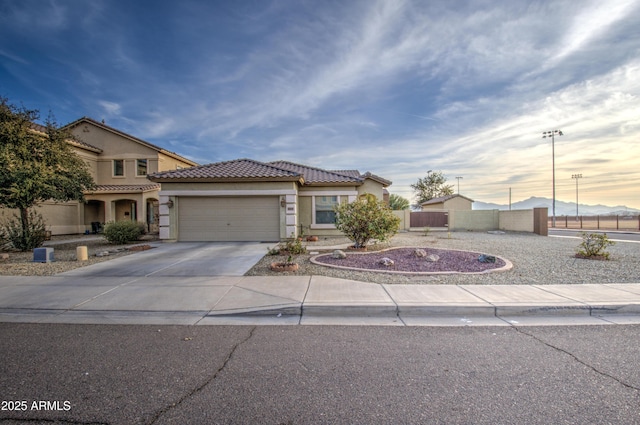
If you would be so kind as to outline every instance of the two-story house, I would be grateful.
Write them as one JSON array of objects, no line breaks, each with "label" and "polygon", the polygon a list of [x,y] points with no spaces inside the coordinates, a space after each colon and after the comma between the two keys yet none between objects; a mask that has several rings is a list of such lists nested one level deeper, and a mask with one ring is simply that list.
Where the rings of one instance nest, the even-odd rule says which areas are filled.
[{"label": "two-story house", "polygon": [[112,221],[131,220],[145,223],[149,232],[154,233],[158,231],[158,206],[160,185],[147,180],[148,174],[191,167],[198,164],[189,159],[87,117],[83,117],[63,127],[74,136],[69,142],[74,152],[86,162],[97,186],[93,191],[85,193],[85,203],[75,202],[62,203],[46,202],[38,207],[53,235],[83,233],[88,230],[93,231],[104,223]]}]

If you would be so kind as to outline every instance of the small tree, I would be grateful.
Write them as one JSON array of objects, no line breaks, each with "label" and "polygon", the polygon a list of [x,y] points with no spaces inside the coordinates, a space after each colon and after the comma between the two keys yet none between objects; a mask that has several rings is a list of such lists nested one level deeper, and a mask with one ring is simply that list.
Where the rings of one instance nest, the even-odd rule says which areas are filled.
[{"label": "small tree", "polygon": [[[70,136],[58,127],[52,118],[48,118],[44,132],[34,130],[34,123],[39,117],[38,111],[19,108],[8,103],[6,98],[0,97],[0,206],[18,210],[21,230],[21,236],[16,236],[19,240],[15,247],[22,250],[28,250],[41,245],[38,237],[33,237],[38,231],[39,226],[32,222],[34,216],[28,211],[38,203],[50,200],[62,202],[74,200],[83,201],[83,191],[94,188],[94,182],[86,164],[72,151],[67,142]],[[4,234],[9,231],[5,224]]]},{"label": "small tree", "polygon": [[352,203],[342,203],[334,207],[336,214],[336,228],[342,232],[347,238],[354,242],[355,248],[364,248],[371,239],[376,239],[380,241],[384,241],[388,239],[396,233],[399,227],[400,219],[394,215],[392,211],[383,201],[379,201],[373,194],[364,194]]},{"label": "small tree", "polygon": [[391,194],[389,198],[389,207],[393,210],[406,210],[410,208],[410,203],[407,199],[396,194]]},{"label": "small tree", "polygon": [[441,171],[432,173],[430,171],[427,176],[423,178],[419,178],[417,182],[411,185],[411,187],[414,191],[416,195],[418,205],[435,198],[454,194],[453,185],[446,185],[446,178]]}]

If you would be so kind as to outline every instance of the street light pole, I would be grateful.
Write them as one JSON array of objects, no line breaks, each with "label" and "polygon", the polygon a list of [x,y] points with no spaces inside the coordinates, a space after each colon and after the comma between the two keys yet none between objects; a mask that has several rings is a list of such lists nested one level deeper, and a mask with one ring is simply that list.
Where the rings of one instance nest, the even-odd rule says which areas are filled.
[{"label": "street light pole", "polygon": [[455,177],[457,179],[458,191],[458,195],[460,192],[460,179],[464,179],[462,178],[464,177],[459,176]]},{"label": "street light pole", "polygon": [[576,180],[576,221],[579,220],[579,212],[578,207],[579,209],[578,196],[578,179],[582,178],[582,174],[573,174],[571,178]]},{"label": "street light pole", "polygon": [[553,219],[552,220],[552,227],[555,228],[556,226],[556,222],[555,203],[556,199],[555,171],[555,135],[562,136],[563,132],[560,130],[551,130],[553,131],[548,131],[541,133],[543,134],[542,138],[552,137],[552,173],[553,189],[552,212]]}]

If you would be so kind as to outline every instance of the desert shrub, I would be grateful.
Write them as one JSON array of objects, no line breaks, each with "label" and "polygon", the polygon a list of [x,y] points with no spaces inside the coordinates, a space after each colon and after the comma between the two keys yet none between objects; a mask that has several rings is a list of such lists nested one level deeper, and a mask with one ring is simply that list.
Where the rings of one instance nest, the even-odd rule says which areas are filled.
[{"label": "desert shrub", "polygon": [[302,245],[301,238],[295,238],[292,234],[292,237],[286,241],[280,243],[274,248],[267,248],[268,252],[268,255],[283,255],[281,254],[295,255],[306,254],[306,248]]},{"label": "desert shrub", "polygon": [[30,209],[27,213],[25,223],[16,215],[12,218],[0,224],[0,240],[3,245],[7,244],[16,249],[22,251],[28,251],[41,246],[46,239],[46,225],[42,215]]},{"label": "desert shrub", "polygon": [[294,255],[298,255],[306,253],[306,248],[302,245],[301,238],[292,238],[285,242],[282,250],[290,254]]},{"label": "desert shrub", "polygon": [[394,215],[392,211],[383,201],[379,201],[373,194],[365,194],[353,202],[340,204],[334,207],[336,214],[336,228],[342,232],[347,238],[354,242],[355,248],[364,248],[370,240],[375,239],[382,242],[387,240],[396,233],[399,227],[400,219]]},{"label": "desert shrub", "polygon": [[103,233],[108,242],[114,244],[124,244],[138,240],[139,237],[145,234],[145,229],[144,224],[127,220],[127,221],[110,222],[106,224]]},{"label": "desert shrub", "polygon": [[577,256],[584,258],[600,258],[609,259],[610,254],[605,250],[610,246],[614,245],[616,243],[610,240],[609,240],[606,234],[592,233],[587,233],[583,232],[581,235],[582,237],[582,241],[578,247],[577,252]]}]

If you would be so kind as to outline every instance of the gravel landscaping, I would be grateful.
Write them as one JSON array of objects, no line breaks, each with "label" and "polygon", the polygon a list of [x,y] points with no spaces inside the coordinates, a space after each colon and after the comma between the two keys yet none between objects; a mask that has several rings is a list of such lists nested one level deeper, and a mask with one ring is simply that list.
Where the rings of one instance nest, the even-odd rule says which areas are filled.
[{"label": "gravel landscaping", "polygon": [[[49,263],[39,263],[33,262],[34,255],[32,251],[26,252],[10,252],[2,251],[10,257],[4,260],[0,260],[0,275],[9,276],[49,276],[68,271],[81,267],[109,260],[134,253],[130,248],[146,244],[156,238],[152,236],[146,236],[138,242],[126,245],[111,245],[104,238],[93,235],[84,236],[78,235],[69,235],[67,236],[54,236],[51,241],[47,241],[44,246],[54,247],[54,261]],[[76,261],[76,250],[77,246],[87,246],[88,256],[88,261]],[[105,252],[109,252],[108,256],[97,257],[96,254]]]},{"label": "gravel landscaping", "polygon": [[[330,254],[323,254],[310,258],[311,263],[342,268],[360,269],[390,273],[445,273],[449,272],[484,273],[502,269],[507,263],[501,259],[493,257],[493,262],[479,262],[479,253],[456,250],[409,248],[397,247],[370,253],[353,253],[344,258],[337,258]],[[418,251],[422,254],[417,255]]]},{"label": "gravel landscaping", "polygon": [[[502,257],[513,264],[513,269],[508,271],[469,275],[462,274],[440,275],[406,275],[332,268],[310,263],[311,254],[299,255],[294,258],[300,267],[297,272],[273,272],[268,266],[273,262],[285,262],[288,256],[266,255],[245,274],[255,276],[320,275],[368,282],[393,284],[564,284],[605,283],[640,283],[640,244],[620,242],[608,249],[612,257],[608,262],[575,258],[576,249],[582,240],[576,239],[549,237],[520,233],[492,234],[480,232],[432,232],[427,236],[417,232],[403,232],[393,237],[390,242],[374,246],[370,250],[377,250],[392,247],[421,247],[427,251],[452,249],[469,251]],[[146,243],[150,240],[142,240],[126,246],[115,246],[96,236],[81,237],[77,236],[55,237],[50,243],[54,248],[55,263],[33,263],[33,252],[20,253],[10,252],[8,260],[0,260],[0,275],[46,276],[52,275],[99,262],[134,253],[125,248]],[[350,243],[346,238],[334,237],[306,243],[310,253],[331,253],[335,248],[345,249]],[[84,262],[76,262],[76,247],[81,245],[88,246],[89,260]],[[110,256],[96,258],[95,254],[107,250],[111,252]],[[265,244],[265,255],[268,247],[275,246]]]},{"label": "gravel landscaping", "polygon": [[[559,284],[614,283],[640,283],[640,246],[636,243],[619,242],[608,248],[612,258],[608,261],[601,261],[575,258],[576,250],[582,239],[547,237],[525,233],[515,233],[493,234],[481,232],[432,232],[427,236],[417,232],[398,233],[386,244],[376,247],[381,248],[408,246],[430,249],[453,249],[473,251],[502,257],[513,263],[513,269],[509,271],[470,275],[461,274],[441,275],[407,275],[339,269],[313,264],[309,260],[312,255],[299,255],[294,258],[300,266],[297,272],[274,272],[269,269],[269,264],[274,261],[285,261],[287,256],[265,256],[245,275],[321,275],[361,281],[390,284],[532,284],[540,285]],[[350,244],[346,238],[322,238],[317,242],[306,243],[310,252],[329,252],[336,248],[345,248]]]}]

